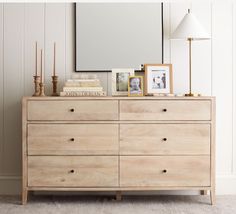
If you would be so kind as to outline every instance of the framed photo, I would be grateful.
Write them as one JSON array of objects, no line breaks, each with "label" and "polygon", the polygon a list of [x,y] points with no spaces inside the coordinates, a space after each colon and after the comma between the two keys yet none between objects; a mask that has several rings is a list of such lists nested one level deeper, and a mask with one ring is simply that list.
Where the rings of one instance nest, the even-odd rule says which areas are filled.
[{"label": "framed photo", "polygon": [[134,76],[134,69],[112,69],[112,95],[115,96],[127,96],[128,94],[128,88],[129,76]]},{"label": "framed photo", "polygon": [[131,76],[129,77],[128,88],[128,96],[143,96],[143,77],[141,76]]},{"label": "framed photo", "polygon": [[170,64],[145,64],[145,93],[146,95],[151,94],[168,94],[173,93],[172,71],[172,65]]}]

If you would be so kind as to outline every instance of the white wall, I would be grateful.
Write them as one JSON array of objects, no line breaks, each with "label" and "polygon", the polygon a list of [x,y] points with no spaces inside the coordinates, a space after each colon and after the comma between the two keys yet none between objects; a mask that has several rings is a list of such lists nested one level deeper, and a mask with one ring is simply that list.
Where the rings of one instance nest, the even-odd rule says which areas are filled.
[{"label": "white wall", "polygon": [[[53,41],[57,41],[57,72],[60,78],[60,88],[62,87],[64,80],[70,77],[74,69],[74,12],[72,4],[59,3],[61,4],[0,4],[0,194],[18,193],[20,189],[21,161],[21,110],[20,103],[22,95],[31,95],[33,91],[32,77],[34,72],[34,47],[36,39],[45,52],[45,66],[47,84],[46,93],[50,95],[50,78],[52,70]],[[188,89],[188,50],[186,41],[169,41],[169,36],[190,7],[212,37],[212,40],[195,42],[193,46],[193,89],[205,95],[213,95],[217,97],[217,142],[216,146],[217,152],[216,160],[217,176],[217,194],[236,194],[236,93],[236,60],[235,56],[236,46],[236,5],[228,1],[223,3],[218,1],[212,3],[202,1],[198,3],[165,3],[164,7],[165,15],[165,63],[173,62],[174,84],[174,92],[179,93],[185,93]],[[98,73],[104,87],[110,96],[111,90],[111,73]]]}]

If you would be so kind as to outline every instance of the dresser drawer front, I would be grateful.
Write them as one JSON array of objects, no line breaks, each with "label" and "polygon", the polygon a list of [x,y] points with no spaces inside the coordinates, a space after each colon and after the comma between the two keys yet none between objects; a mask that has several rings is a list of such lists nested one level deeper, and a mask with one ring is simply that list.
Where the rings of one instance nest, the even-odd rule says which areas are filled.
[{"label": "dresser drawer front", "polygon": [[211,101],[209,100],[196,101],[192,100],[177,100],[179,101],[171,100],[131,100],[127,101],[120,101],[120,119],[123,120],[211,120]]},{"label": "dresser drawer front", "polygon": [[118,156],[83,156],[79,157],[73,156],[28,156],[28,186],[33,187],[118,187]]},{"label": "dresser drawer front", "polygon": [[120,124],[120,155],[144,155],[146,154],[151,155],[210,155],[210,124]]},{"label": "dresser drawer front", "polygon": [[28,124],[28,154],[31,155],[97,155],[118,155],[118,140],[119,136],[118,135],[119,129],[118,124]]},{"label": "dresser drawer front", "polygon": [[120,183],[121,187],[168,187],[173,186],[177,187],[198,186],[210,186],[210,156],[145,156],[139,157],[137,156],[120,156]]},{"label": "dresser drawer front", "polygon": [[57,121],[64,120],[103,120],[118,120],[118,101],[101,100],[85,101],[65,101],[28,101],[28,120],[36,120],[34,121],[40,120],[49,121],[53,120]]}]

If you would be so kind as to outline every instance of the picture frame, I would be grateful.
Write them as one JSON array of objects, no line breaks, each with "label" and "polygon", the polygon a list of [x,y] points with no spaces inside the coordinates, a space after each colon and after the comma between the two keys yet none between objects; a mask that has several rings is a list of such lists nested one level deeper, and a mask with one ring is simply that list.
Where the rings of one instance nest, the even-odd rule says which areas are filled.
[{"label": "picture frame", "polygon": [[162,94],[172,94],[173,92],[173,81],[172,68],[172,64],[146,64],[144,65],[145,73],[145,95]]},{"label": "picture frame", "polygon": [[133,69],[127,68],[129,69],[112,69],[112,96],[127,96],[128,94],[128,86],[129,76],[134,76],[134,69]]},{"label": "picture frame", "polygon": [[143,96],[143,77],[141,76],[129,76],[128,87],[128,96]]}]

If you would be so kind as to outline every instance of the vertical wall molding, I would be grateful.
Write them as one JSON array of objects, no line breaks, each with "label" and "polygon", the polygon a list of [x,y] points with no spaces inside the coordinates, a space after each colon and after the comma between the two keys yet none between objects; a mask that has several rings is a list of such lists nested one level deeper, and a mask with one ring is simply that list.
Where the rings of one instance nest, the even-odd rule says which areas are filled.
[{"label": "vertical wall molding", "polygon": [[233,77],[233,97],[232,95],[233,101],[233,137],[233,150],[232,148],[233,154],[232,153],[233,157],[232,159],[233,163],[232,162],[233,173],[236,174],[236,4],[234,1],[232,4],[232,9],[233,19],[232,23],[233,33],[232,38],[234,39],[232,40],[233,46],[233,51],[232,55],[233,59],[233,67],[232,71]]},{"label": "vertical wall molding", "polygon": [[232,171],[232,130],[232,114],[233,110],[232,107],[233,103],[232,98],[233,87],[232,82],[233,72],[232,63],[232,32],[232,6],[230,2],[217,2],[217,1],[213,3],[212,18],[212,53],[213,77],[212,81],[213,87],[213,95],[217,97],[216,100],[216,144],[216,161],[217,173],[220,175],[231,175]]},{"label": "vertical wall molding", "polygon": [[0,121],[0,174],[2,173],[3,169],[3,163],[4,159],[3,157],[4,139],[4,99],[4,69],[3,71],[4,65],[3,66],[4,60],[3,48],[4,44],[4,36],[3,32],[4,24],[4,4],[2,3],[0,3],[0,43],[0,116],[1,120]]},{"label": "vertical wall molding", "polygon": [[21,152],[20,154],[21,148],[21,104],[21,98],[24,94],[24,82],[23,78],[24,70],[23,54],[24,46],[24,4],[17,4],[4,4],[4,27],[3,31],[4,35],[4,48],[3,46],[4,54],[4,121],[4,153],[3,155],[4,159],[3,174],[9,175],[16,174],[20,174],[21,170]]}]

